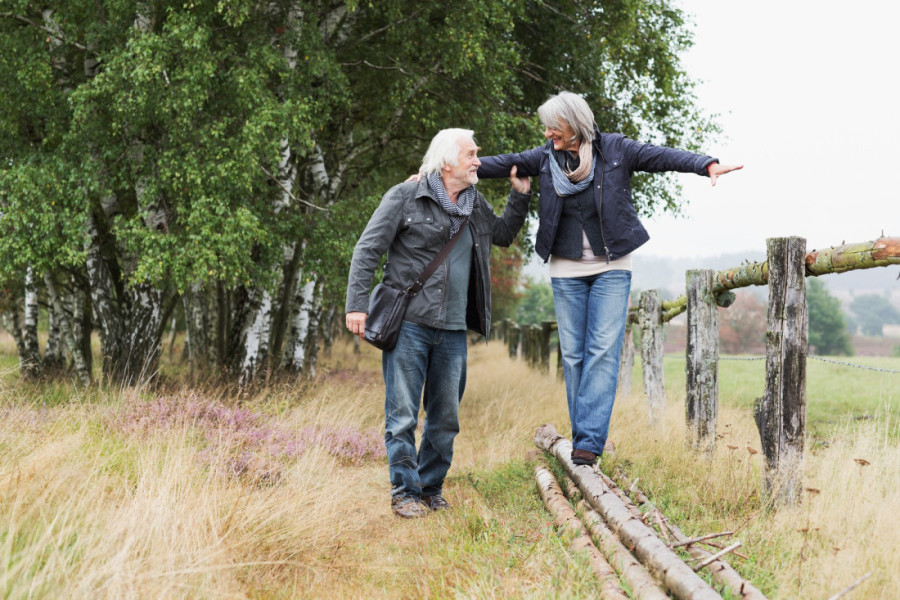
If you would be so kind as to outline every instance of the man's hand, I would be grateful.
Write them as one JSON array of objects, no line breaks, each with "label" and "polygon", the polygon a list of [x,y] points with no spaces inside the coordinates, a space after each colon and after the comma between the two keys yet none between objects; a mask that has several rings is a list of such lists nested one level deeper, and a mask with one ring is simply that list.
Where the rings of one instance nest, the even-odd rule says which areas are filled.
[{"label": "man's hand", "polygon": [[513,189],[521,193],[526,194],[530,192],[530,178],[526,177],[517,177],[517,166],[513,165],[510,172],[510,181]]},{"label": "man's hand", "polygon": [[367,314],[362,312],[350,312],[346,314],[346,325],[349,331],[354,334],[359,336],[360,339],[364,339],[365,329],[365,323],[367,318]]},{"label": "man's hand", "polygon": [[713,162],[707,168],[708,173],[711,181],[711,185],[715,187],[717,178],[722,175],[726,174],[730,172],[742,169],[744,165],[723,165]]}]

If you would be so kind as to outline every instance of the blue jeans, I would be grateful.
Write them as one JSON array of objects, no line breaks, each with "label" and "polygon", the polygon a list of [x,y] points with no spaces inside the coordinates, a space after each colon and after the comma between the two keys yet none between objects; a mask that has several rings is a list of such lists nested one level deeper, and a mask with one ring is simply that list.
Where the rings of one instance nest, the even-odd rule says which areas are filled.
[{"label": "blue jeans", "polygon": [[573,441],[573,448],[585,450],[601,456],[606,442],[616,392],[619,363],[624,334],[631,283],[631,271],[615,270],[591,276],[574,278],[551,278],[552,285]]},{"label": "blue jeans", "polygon": [[[458,408],[465,388],[467,351],[465,330],[447,331],[408,322],[403,322],[397,345],[393,350],[383,352],[383,374],[386,387],[385,408],[385,440],[393,498],[430,496],[440,493],[447,472],[451,466],[454,439],[459,430]],[[415,435],[421,396],[426,414],[420,448],[416,452]]]}]

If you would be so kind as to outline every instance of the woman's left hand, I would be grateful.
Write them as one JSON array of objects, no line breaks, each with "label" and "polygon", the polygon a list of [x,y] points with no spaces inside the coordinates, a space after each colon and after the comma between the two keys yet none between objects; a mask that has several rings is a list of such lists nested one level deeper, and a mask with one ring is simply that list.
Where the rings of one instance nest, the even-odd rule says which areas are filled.
[{"label": "woman's left hand", "polygon": [[526,177],[517,177],[517,166],[513,165],[510,172],[510,181],[513,188],[520,193],[526,194],[530,192],[530,178]]},{"label": "woman's left hand", "polygon": [[742,169],[744,165],[722,165],[713,161],[707,168],[708,173],[711,181],[711,185],[715,186],[718,177],[733,171]]}]

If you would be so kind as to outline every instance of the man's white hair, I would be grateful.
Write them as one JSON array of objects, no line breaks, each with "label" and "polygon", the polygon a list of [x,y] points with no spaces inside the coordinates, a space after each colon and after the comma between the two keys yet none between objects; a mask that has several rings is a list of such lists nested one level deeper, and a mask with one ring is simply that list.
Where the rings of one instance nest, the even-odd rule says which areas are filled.
[{"label": "man's white hair", "polygon": [[449,128],[439,131],[433,138],[420,166],[419,174],[424,176],[434,172],[440,173],[443,165],[458,166],[458,156],[462,146],[460,142],[464,140],[474,140],[474,131],[460,128]]}]

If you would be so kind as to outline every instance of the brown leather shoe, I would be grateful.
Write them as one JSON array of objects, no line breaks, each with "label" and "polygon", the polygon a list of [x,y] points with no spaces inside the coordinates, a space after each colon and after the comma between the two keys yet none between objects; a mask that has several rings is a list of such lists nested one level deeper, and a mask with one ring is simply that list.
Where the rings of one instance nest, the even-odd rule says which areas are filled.
[{"label": "brown leather shoe", "polygon": [[440,493],[432,496],[426,496],[422,498],[423,503],[430,509],[433,511],[438,511],[450,509],[450,505],[444,497]]},{"label": "brown leather shoe", "polygon": [[572,462],[576,465],[593,465],[597,459],[597,455],[589,451],[580,449],[573,449],[571,455]]},{"label": "brown leather shoe", "polygon": [[400,497],[392,500],[391,506],[394,514],[399,517],[409,519],[425,517],[430,513],[429,509],[423,501],[414,497]]}]

